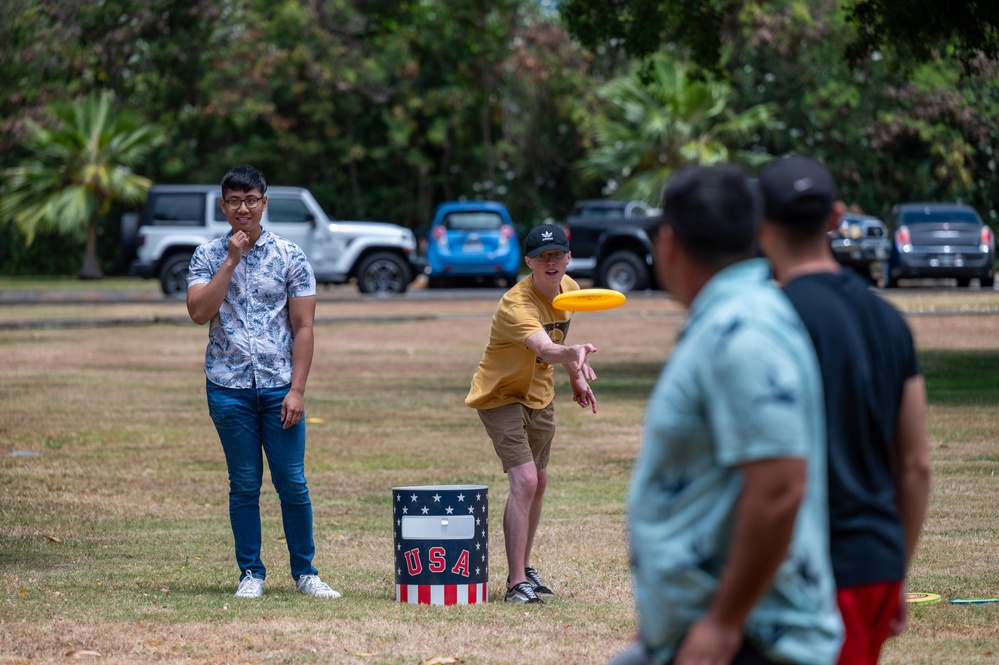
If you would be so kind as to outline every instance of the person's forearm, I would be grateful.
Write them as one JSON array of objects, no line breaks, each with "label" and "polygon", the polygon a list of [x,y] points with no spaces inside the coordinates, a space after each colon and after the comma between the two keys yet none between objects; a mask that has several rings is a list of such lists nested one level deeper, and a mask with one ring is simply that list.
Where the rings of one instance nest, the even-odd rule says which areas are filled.
[{"label": "person's forearm", "polygon": [[[544,347],[538,355],[545,362],[551,365],[567,365],[571,364],[575,369],[578,356],[574,346],[567,346],[553,343]],[[576,368],[577,373],[579,368]]]},{"label": "person's forearm", "polygon": [[566,362],[562,363],[563,368],[564,368],[569,378],[570,382],[573,382],[582,375],[574,359],[572,362]]},{"label": "person's forearm", "polygon": [[196,324],[201,325],[211,320],[219,310],[226,296],[236,265],[231,265],[225,260],[209,283],[189,289],[187,299],[187,306],[190,317]]},{"label": "person's forearm", "polygon": [[930,477],[929,466],[910,465],[900,469],[897,484],[899,513],[904,527],[906,542],[906,569],[913,556],[927,511],[930,486]]},{"label": "person's forearm", "polygon": [[904,526],[906,541],[906,565],[907,569],[915,550],[927,510],[930,491],[930,462],[925,427],[926,404],[924,379],[920,376],[909,378],[905,385],[897,423],[894,445],[898,462],[895,469],[896,499],[901,520]]},{"label": "person's forearm", "polygon": [[312,326],[299,328],[295,333],[292,350],[292,380],[290,390],[304,394],[314,355],[314,336]]}]

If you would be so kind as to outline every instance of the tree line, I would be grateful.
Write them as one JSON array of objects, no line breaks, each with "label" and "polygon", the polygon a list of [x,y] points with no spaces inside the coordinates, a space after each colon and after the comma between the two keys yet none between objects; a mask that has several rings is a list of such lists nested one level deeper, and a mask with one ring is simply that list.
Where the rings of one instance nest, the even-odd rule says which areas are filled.
[{"label": "tree line", "polygon": [[[738,160],[752,169],[790,150],[823,158],[838,176],[843,200],[856,209],[883,216],[893,203],[910,200],[960,200],[974,205],[994,227],[999,221],[995,146],[999,145],[999,62],[988,48],[968,48],[968,38],[943,34],[925,51],[871,47],[869,30],[857,29],[855,6],[833,0],[769,0],[723,3],[541,1],[535,0],[169,0],[80,2],[76,0],[13,0],[0,7],[0,168],[6,174],[0,195],[0,272],[7,274],[71,274],[82,269],[86,225],[69,230],[65,211],[24,224],[25,199],[10,198],[19,185],[8,177],[47,157],[43,142],[78,113],[106,98],[111,113],[144,118],[148,146],[125,155],[124,172],[154,183],[215,182],[234,163],[253,163],[275,184],[306,185],[335,217],[395,222],[418,230],[427,224],[437,202],[459,198],[500,200],[525,227],[564,216],[579,198],[638,197],[656,205],[662,183],[672,170],[685,164]],[[137,198],[104,196],[94,208],[94,246],[104,273],[123,274],[128,268],[119,248],[118,218]],[[727,6],[723,20],[692,22],[684,41],[639,18],[652,7]],[[593,22],[608,29],[632,24],[655,29],[654,48],[637,53],[638,36],[595,30]],[[53,173],[49,187],[93,168]],[[612,16],[581,12],[586,6],[616,9]],[[80,163],[109,158],[100,150]]]}]

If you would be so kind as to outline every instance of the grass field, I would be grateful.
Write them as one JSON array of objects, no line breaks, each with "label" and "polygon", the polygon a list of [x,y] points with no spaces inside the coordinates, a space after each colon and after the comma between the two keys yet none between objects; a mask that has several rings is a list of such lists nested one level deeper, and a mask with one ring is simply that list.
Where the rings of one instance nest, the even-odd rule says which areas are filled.
[{"label": "grass field", "polygon": [[[225,464],[205,403],[202,362],[207,330],[183,323],[68,328],[27,326],[0,331],[0,663],[58,663],[93,650],[102,663],[336,663],[415,664],[439,655],[470,663],[601,663],[630,641],[635,626],[625,541],[624,498],[648,393],[673,343],[681,318],[675,304],[661,296],[635,299],[615,312],[578,315],[570,339],[595,343],[597,415],[574,406],[562,385],[546,508],[533,559],[559,595],[541,608],[497,603],[505,574],[500,518],[506,495],[505,481],[477,417],[461,403],[487,335],[494,302],[484,299],[459,302],[320,302],[316,357],[307,394],[308,416],[324,420],[310,426],[307,471],[314,504],[318,569],[345,597],[331,602],[293,594],[276,497],[268,484],[262,498],[268,590],[259,602],[232,598],[237,578],[228,523]],[[927,374],[934,478],[930,512],[909,589],[963,597],[999,595],[995,515],[999,490],[996,405],[999,401],[998,293],[956,297],[945,292],[905,300]],[[394,602],[391,488],[417,484],[484,484],[490,488],[490,604],[457,607],[411,606]],[[889,645],[883,663],[994,663],[999,656],[999,605],[965,606],[940,603],[912,607],[910,631]],[[65,318],[67,308],[1,309],[0,321]],[[123,305],[82,305],[71,316],[116,317]],[[176,310],[182,304],[155,305],[158,315]]]}]

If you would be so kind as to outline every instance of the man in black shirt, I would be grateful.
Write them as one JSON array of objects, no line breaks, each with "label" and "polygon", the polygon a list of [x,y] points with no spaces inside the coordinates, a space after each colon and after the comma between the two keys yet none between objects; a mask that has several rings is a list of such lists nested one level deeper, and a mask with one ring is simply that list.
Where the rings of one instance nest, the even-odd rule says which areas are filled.
[{"label": "man in black shirt", "polygon": [[839,664],[876,664],[884,640],[905,630],[904,580],[924,520],[929,494],[929,459],[925,427],[925,387],[911,333],[901,313],[877,295],[852,271],[842,270],[830,251],[827,231],[836,228],[845,206],[837,198],[834,181],[826,166],[811,158],[795,155],[776,160],[761,171],[759,181],[764,207],[759,241],[785,291],[807,327],[819,359],[825,392],[828,442],[831,549],[839,603],[847,633]]}]

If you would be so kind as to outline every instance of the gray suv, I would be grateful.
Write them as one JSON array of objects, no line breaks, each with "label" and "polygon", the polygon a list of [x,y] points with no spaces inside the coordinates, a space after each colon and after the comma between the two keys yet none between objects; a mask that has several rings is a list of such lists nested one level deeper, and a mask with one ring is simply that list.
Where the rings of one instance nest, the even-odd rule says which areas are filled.
[{"label": "gray suv", "polygon": [[954,278],[960,287],[967,287],[973,278],[977,278],[983,288],[993,288],[995,272],[995,238],[993,230],[984,223],[974,208],[966,205],[947,203],[906,203],[894,206],[886,220],[893,239],[885,266],[883,280],[886,287],[897,287],[899,279],[934,278]]}]

